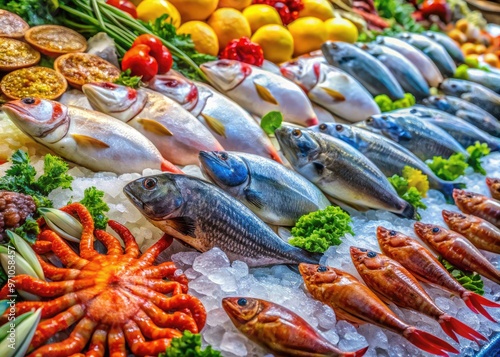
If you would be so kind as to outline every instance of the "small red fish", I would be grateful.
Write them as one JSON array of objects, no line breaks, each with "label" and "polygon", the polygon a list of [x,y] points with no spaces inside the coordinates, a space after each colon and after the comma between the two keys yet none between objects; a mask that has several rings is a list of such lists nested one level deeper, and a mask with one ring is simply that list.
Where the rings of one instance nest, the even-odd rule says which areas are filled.
[{"label": "small red fish", "polygon": [[368,346],[354,352],[343,352],[329,342],[317,332],[303,319],[285,307],[260,299],[244,297],[232,297],[222,299],[222,306],[236,327],[246,336],[253,341],[269,349],[277,356],[312,357],[362,357],[367,350]]},{"label": "small red fish", "polygon": [[486,181],[486,183],[490,191],[492,198],[497,199],[495,200],[500,200],[500,179],[498,178],[488,178],[487,176]]},{"label": "small red fish", "polygon": [[455,203],[462,212],[482,218],[500,228],[500,201],[492,199],[480,194],[457,189],[453,190],[453,196]]},{"label": "small red fish", "polygon": [[384,254],[398,262],[412,273],[419,280],[437,286],[461,297],[469,308],[475,313],[480,313],[490,320],[496,323],[496,320],[485,310],[483,306],[494,307],[500,307],[500,305],[464,288],[443,266],[435,257],[431,252],[414,239],[394,230],[390,230],[379,226],[377,229],[377,238],[380,246]]},{"label": "small red fish", "polygon": [[478,342],[478,340],[487,340],[486,338],[465,324],[441,310],[418,282],[414,276],[399,263],[382,254],[362,248],[350,247],[351,258],[358,272],[369,288],[373,291],[384,301],[393,303],[400,307],[418,311],[438,321],[444,332],[457,342],[459,342],[456,334],[473,341]]},{"label": "small red fish", "polygon": [[342,319],[356,324],[371,323],[399,334],[424,351],[441,356],[448,356],[447,352],[458,353],[460,352],[445,341],[415,327],[407,324],[398,318],[372,291],[353,276],[341,270],[330,267],[301,263],[299,266],[299,270],[304,280],[307,289],[313,297],[334,309],[337,319]]},{"label": "small red fish", "polygon": [[431,247],[435,250],[445,259],[453,265],[463,270],[469,271],[473,271],[499,284],[500,284],[500,273],[480,252],[477,248],[464,237],[459,234],[436,225],[417,222],[414,225],[415,232],[418,236]]}]

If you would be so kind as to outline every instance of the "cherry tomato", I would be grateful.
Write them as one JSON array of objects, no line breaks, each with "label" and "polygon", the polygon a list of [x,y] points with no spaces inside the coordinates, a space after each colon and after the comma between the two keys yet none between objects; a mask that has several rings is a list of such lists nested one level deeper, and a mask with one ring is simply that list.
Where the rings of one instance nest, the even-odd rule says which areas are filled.
[{"label": "cherry tomato", "polygon": [[135,19],[137,18],[137,14],[136,7],[131,1],[127,0],[107,0],[106,2],[107,4],[115,7],[129,14]]},{"label": "cherry tomato", "polygon": [[142,44],[140,44],[133,47],[128,51],[125,54],[122,61],[122,70],[124,71],[130,69],[132,75],[137,76],[142,76],[142,81],[148,81],[154,77],[158,72],[158,63],[154,57],[149,54],[151,50],[149,46]]},{"label": "cherry tomato", "polygon": [[144,34],[137,37],[134,42],[132,46],[133,47],[137,45],[142,44],[149,46],[151,50],[150,53],[158,62],[158,73],[163,74],[169,71],[173,64],[173,59],[171,54],[169,50],[164,46],[159,38],[155,36],[147,34]]}]

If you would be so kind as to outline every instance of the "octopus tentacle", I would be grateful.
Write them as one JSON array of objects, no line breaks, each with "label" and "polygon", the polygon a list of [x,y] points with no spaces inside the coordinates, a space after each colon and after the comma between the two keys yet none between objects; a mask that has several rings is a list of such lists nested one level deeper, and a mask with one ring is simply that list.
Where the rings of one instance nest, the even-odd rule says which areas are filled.
[{"label": "octopus tentacle", "polygon": [[173,281],[169,281],[158,279],[145,279],[139,276],[130,276],[132,277],[127,277],[125,281],[129,284],[136,285],[140,285],[145,286],[156,291],[160,293],[167,294],[171,293],[174,295],[185,293],[187,292],[188,287],[177,282]]},{"label": "octopus tentacle", "polygon": [[[11,282],[15,284],[16,290],[21,290],[43,297],[50,297],[59,296],[63,294],[84,289],[95,285],[95,281],[92,279],[70,280],[52,282],[48,282],[22,274],[24,275],[19,275],[11,279]],[[2,294],[4,289],[0,290],[0,297],[4,298],[6,297]]]},{"label": "octopus tentacle", "polygon": [[45,230],[40,234],[38,239],[44,240],[48,241],[52,243],[52,250],[54,253],[61,261],[66,267],[71,268],[80,269],[89,263],[89,261],[78,256],[67,244],[67,243],[54,232],[49,230]]},{"label": "octopus tentacle", "polygon": [[52,249],[52,242],[48,241],[41,240],[37,240],[31,247],[37,254],[42,255],[40,254],[45,254],[51,251]]},{"label": "octopus tentacle", "polygon": [[152,265],[155,260],[162,251],[166,249],[171,245],[173,241],[173,237],[165,233],[161,238],[144,253],[133,266],[134,272],[138,270],[142,270],[147,266]]},{"label": "octopus tentacle", "polygon": [[124,326],[124,332],[127,342],[130,347],[133,354],[137,356],[141,356],[156,355],[160,353],[165,351],[170,344],[170,339],[165,338],[152,341],[146,342],[137,324],[132,321],[128,321]]},{"label": "octopus tentacle", "polygon": [[103,324],[99,324],[95,330],[93,334],[87,351],[85,355],[87,357],[103,357],[105,353],[106,348],[105,347],[109,328]]},{"label": "octopus tentacle", "polygon": [[154,323],[144,311],[140,310],[133,318],[145,336],[149,339],[155,340],[161,338],[168,338],[170,339],[183,336],[179,330],[171,328],[161,328],[155,325]]},{"label": "octopus tentacle", "polygon": [[108,224],[120,237],[123,241],[125,245],[125,255],[136,258],[140,255],[140,250],[138,245],[135,239],[130,231],[123,225],[113,220],[108,220]]},{"label": "octopus tentacle", "polygon": [[73,269],[61,268],[55,266],[45,261],[38,256],[37,256],[45,275],[45,277],[53,281],[57,281],[71,279],[90,277],[93,275],[77,269]]},{"label": "octopus tentacle", "polygon": [[123,250],[120,243],[117,238],[116,238],[107,232],[102,230],[96,230],[95,233],[95,237],[100,241],[103,243],[107,250],[107,255],[123,255]]},{"label": "octopus tentacle", "polygon": [[108,334],[108,338],[109,356],[112,357],[127,357],[125,337],[123,331],[121,327],[116,325],[112,326]]},{"label": "octopus tentacle", "polygon": [[[16,303],[16,317],[27,312],[38,309],[38,308],[42,308],[41,317],[43,319],[49,318],[61,312],[74,305],[78,302],[78,297],[76,293],[69,293],[54,300],[48,301],[25,301]],[[6,317],[5,313],[1,318]]]},{"label": "octopus tentacle", "polygon": [[67,213],[72,214],[76,214],[79,218],[83,228],[82,234],[80,242],[80,254],[83,259],[91,259],[99,254],[94,248],[94,222],[90,213],[81,203],[75,202],[64,207],[60,209]]},{"label": "octopus tentacle", "polygon": [[173,277],[175,272],[178,268],[176,267],[175,263],[171,262],[165,262],[156,266],[152,266],[147,268],[142,269],[139,273],[141,275],[148,278],[160,278],[167,277],[170,279],[171,275]]}]

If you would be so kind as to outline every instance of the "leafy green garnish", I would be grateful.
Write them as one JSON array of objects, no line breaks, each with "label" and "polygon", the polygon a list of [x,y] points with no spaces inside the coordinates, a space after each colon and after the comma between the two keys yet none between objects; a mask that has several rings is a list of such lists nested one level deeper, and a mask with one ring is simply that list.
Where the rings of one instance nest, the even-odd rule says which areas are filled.
[{"label": "leafy green garnish", "polygon": [[465,288],[480,295],[484,295],[484,283],[481,276],[474,272],[465,272],[457,268],[443,258],[443,257],[439,257],[438,259],[452,276]]},{"label": "leafy green garnish", "polygon": [[39,63],[36,65],[43,67],[45,67],[53,69],[54,67],[54,58],[49,57],[45,55],[41,55],[41,59]]},{"label": "leafy green garnish", "polygon": [[351,219],[349,215],[339,207],[333,206],[329,206],[323,210],[319,210],[305,215],[301,217],[291,231],[292,237],[289,241],[290,244],[312,252],[324,253],[331,245],[338,245],[342,242],[340,238],[347,233],[354,235],[351,225]]},{"label": "leafy green garnish", "polygon": [[447,181],[453,181],[464,174],[467,167],[469,166],[465,157],[462,153],[458,153],[451,155],[449,159],[445,159],[440,156],[434,156],[432,160],[425,161],[432,171],[440,178]]},{"label": "leafy green garnish", "polygon": [[486,143],[482,143],[476,142],[475,144],[467,148],[467,151],[470,155],[468,162],[469,166],[473,168],[475,172],[480,173],[483,175],[487,174],[481,164],[481,158],[490,154],[491,150]]},{"label": "leafy green garnish", "polygon": [[9,1],[0,1],[0,8],[14,13],[20,16],[31,26],[46,24],[54,24],[58,23],[57,17],[54,16],[54,10],[57,6],[57,0],[42,1],[38,0],[13,0]]},{"label": "leafy green garnish", "polygon": [[[388,178],[389,181],[395,189],[399,196],[417,209],[420,208],[425,209],[428,207],[422,202],[422,198],[426,196],[429,186],[428,178],[421,171],[408,166],[405,166],[402,173],[404,176],[394,175]],[[417,212],[417,219],[421,218]]]},{"label": "leafy green garnish", "polygon": [[415,105],[416,101],[415,97],[409,93],[405,93],[405,98],[394,101],[391,100],[390,97],[384,94],[376,96],[374,99],[377,104],[382,112],[387,112],[403,108],[407,108]]},{"label": "leafy green garnish", "polygon": [[0,266],[0,286],[4,286],[3,285],[7,280],[8,278],[6,273],[1,265]]},{"label": "leafy green garnish", "polygon": [[142,80],[141,82],[142,77],[140,76],[133,76],[131,75],[131,71],[132,70],[128,69],[126,70],[121,72],[119,78],[114,81],[114,83],[132,88],[138,88],[141,86]]},{"label": "leafy green garnish", "polygon": [[38,224],[36,220],[35,219],[31,217],[27,217],[24,224],[13,230],[14,234],[15,233],[24,239],[28,242],[32,244],[34,244],[39,233],[40,233],[40,229]]},{"label": "leafy green garnish", "polygon": [[262,117],[260,125],[263,130],[269,135],[273,135],[274,134],[276,129],[278,129],[281,125],[284,119],[282,113],[278,111],[271,111],[266,114]]},{"label": "leafy green garnish", "polygon": [[390,29],[397,33],[405,31],[415,33],[419,33],[425,31],[425,28],[420,24],[415,21],[411,15],[415,12],[416,8],[404,0],[375,0],[374,4],[380,17],[387,19],[393,19],[394,22]]},{"label": "leafy green garnish", "polygon": [[164,353],[160,353],[157,357],[221,357],[222,355],[219,351],[213,350],[211,346],[209,346],[202,350],[201,343],[201,336],[198,334],[194,334],[189,331],[185,330],[182,337],[178,338],[173,338],[170,345]]},{"label": "leafy green garnish", "polygon": [[90,187],[84,190],[84,198],[79,202],[87,208],[89,212],[93,217],[94,221],[95,228],[100,229],[105,229],[109,218],[104,214],[110,210],[110,208],[103,199],[104,195],[104,192],[93,187]]}]

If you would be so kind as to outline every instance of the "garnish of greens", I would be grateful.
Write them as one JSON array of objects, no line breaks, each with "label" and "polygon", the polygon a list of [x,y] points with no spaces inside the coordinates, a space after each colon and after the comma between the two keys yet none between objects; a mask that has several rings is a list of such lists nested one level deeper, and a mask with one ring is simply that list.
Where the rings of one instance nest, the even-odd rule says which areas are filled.
[{"label": "garnish of greens", "polygon": [[139,76],[133,76],[131,75],[131,71],[132,70],[128,69],[126,71],[122,71],[118,79],[114,81],[114,83],[125,86],[133,88],[139,88],[141,85],[141,77]]},{"label": "garnish of greens", "polygon": [[[428,207],[422,202],[422,198],[427,196],[425,195],[429,189],[429,184],[427,176],[420,171],[409,166],[405,166],[402,173],[403,176],[394,175],[388,178],[389,181],[395,189],[399,196],[417,209],[420,208],[425,209]],[[417,218],[420,219],[420,216],[417,212]]]},{"label": "garnish of greens", "polygon": [[332,245],[338,245],[342,243],[341,237],[348,233],[354,235],[351,225],[351,219],[348,213],[347,213],[339,207],[333,206],[329,206],[323,210],[319,210],[305,215],[301,217],[291,231],[292,237],[289,241],[290,244],[312,252],[323,253]]},{"label": "garnish of greens", "polygon": [[164,353],[160,353],[157,357],[220,357],[222,356],[220,352],[215,350],[210,346],[208,346],[204,349],[202,349],[201,344],[201,334],[194,334],[189,331],[185,330],[182,337],[178,338],[173,338],[170,345]]},{"label": "garnish of greens", "polygon": [[465,288],[480,295],[484,295],[484,283],[481,276],[474,272],[465,272],[457,268],[440,256],[438,259],[453,277]]},{"label": "garnish of greens", "polygon": [[269,135],[274,135],[276,129],[278,129],[281,125],[283,121],[283,116],[281,112],[277,111],[271,111],[266,114],[262,117],[260,125],[263,130]]},{"label": "garnish of greens", "polygon": [[387,112],[403,108],[407,108],[415,105],[416,101],[415,97],[409,93],[405,93],[405,97],[396,101],[392,101],[388,95],[382,94],[375,97],[374,99],[377,104],[382,112]]},{"label": "garnish of greens", "polygon": [[387,19],[392,19],[393,23],[390,29],[396,33],[404,31],[415,33],[419,33],[425,31],[424,27],[415,21],[411,15],[415,12],[415,7],[406,1],[404,0],[374,0],[374,5],[380,17]]},{"label": "garnish of greens", "polygon": [[109,207],[103,199],[104,195],[104,192],[96,189],[95,187],[90,187],[84,190],[84,196],[80,203],[86,207],[93,218],[94,222],[95,228],[105,230],[109,219],[105,213],[111,209]]},{"label": "garnish of greens", "polygon": [[468,162],[469,166],[473,168],[475,172],[480,173],[483,175],[487,174],[483,167],[482,167],[480,159],[483,157],[488,155],[491,151],[486,143],[481,143],[477,142],[472,146],[471,146],[466,149],[470,156],[467,162]]}]

